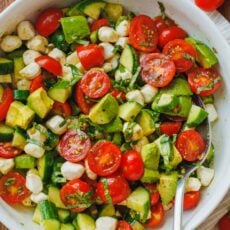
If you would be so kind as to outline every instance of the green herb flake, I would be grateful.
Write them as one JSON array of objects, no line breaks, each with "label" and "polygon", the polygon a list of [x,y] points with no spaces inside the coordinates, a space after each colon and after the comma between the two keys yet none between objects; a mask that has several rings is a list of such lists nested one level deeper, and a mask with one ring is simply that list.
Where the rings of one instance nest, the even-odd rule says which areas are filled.
[{"label": "green herb flake", "polygon": [[12,178],[8,178],[4,183],[5,186],[9,186],[15,183],[16,179],[14,177]]}]

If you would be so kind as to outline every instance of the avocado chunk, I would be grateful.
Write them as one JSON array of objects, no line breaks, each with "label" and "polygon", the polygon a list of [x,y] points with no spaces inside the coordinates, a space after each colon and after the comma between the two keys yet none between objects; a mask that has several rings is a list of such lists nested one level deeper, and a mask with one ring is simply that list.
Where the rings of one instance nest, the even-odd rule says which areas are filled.
[{"label": "avocado chunk", "polygon": [[21,154],[23,155],[17,156],[14,158],[15,166],[16,169],[32,169],[32,168],[36,167],[36,160],[35,158],[31,156],[26,154]]},{"label": "avocado chunk", "polygon": [[177,172],[172,172],[169,174],[162,174],[160,175],[160,179],[159,183],[157,187],[160,194],[161,199],[163,204],[166,205],[170,202],[171,202],[174,197],[176,193],[177,183],[178,179],[178,175]]},{"label": "avocado chunk", "polygon": [[141,179],[141,182],[146,183],[153,183],[158,181],[160,177],[160,173],[156,170],[149,169],[145,168],[144,171],[144,173]]},{"label": "avocado chunk", "polygon": [[116,100],[111,94],[108,94],[102,98],[94,107],[90,110],[89,117],[92,122],[96,124],[107,124],[113,120],[118,114],[119,108],[119,106]]},{"label": "avocado chunk", "polygon": [[12,146],[16,147],[20,149],[24,150],[24,146],[25,146],[27,142],[26,143],[27,137],[26,132],[22,129],[18,127],[16,127],[13,138],[12,142]]},{"label": "avocado chunk", "polygon": [[192,105],[192,107],[191,107],[187,121],[187,126],[190,127],[195,127],[199,125],[208,117],[208,113],[202,108],[196,105]]},{"label": "avocado chunk", "polygon": [[115,209],[113,204],[107,204],[109,205],[104,205],[99,215],[100,217],[104,216],[108,216],[111,217],[115,216]]},{"label": "avocado chunk", "polygon": [[95,230],[96,226],[95,221],[92,217],[84,213],[78,213],[74,220],[73,221],[73,225],[74,225],[76,229],[81,230]]},{"label": "avocado chunk", "polygon": [[54,102],[47,94],[45,90],[41,87],[32,93],[30,95],[27,99],[28,106],[41,118],[43,119],[49,112],[52,108]]},{"label": "avocado chunk", "polygon": [[137,221],[133,222],[132,221],[131,225],[133,229],[134,230],[145,230],[145,228],[142,224]]},{"label": "avocado chunk", "polygon": [[168,163],[167,167],[170,171],[171,170],[175,168],[182,162],[182,158],[181,155],[175,146],[174,144],[173,147],[173,155],[172,160]]},{"label": "avocado chunk", "polygon": [[166,112],[172,110],[177,106],[179,102],[179,98],[177,96],[170,94],[161,94],[161,96],[160,96],[155,109],[159,112]]},{"label": "avocado chunk", "polygon": [[104,9],[106,14],[107,14],[107,15],[111,20],[116,21],[120,18],[121,15],[122,17],[123,8],[121,4],[107,3]]},{"label": "avocado chunk", "polygon": [[138,103],[134,101],[129,101],[125,103],[121,105],[120,104],[118,116],[124,120],[129,122],[130,121],[134,120],[137,115],[138,115],[142,108],[142,106]]},{"label": "avocado chunk", "polygon": [[12,60],[14,60],[14,72],[13,76],[14,84],[16,84],[19,80],[23,78],[20,74],[19,72],[25,67],[25,65],[22,57],[16,57]]},{"label": "avocado chunk", "polygon": [[6,124],[12,127],[16,127],[17,126],[23,129],[27,129],[29,125],[32,121],[34,118],[35,113],[33,112],[35,111],[31,110],[29,106],[25,105],[21,102],[17,101],[12,102],[6,116]]},{"label": "avocado chunk", "polygon": [[105,132],[112,133],[121,132],[123,127],[121,119],[118,117],[117,117],[113,120],[111,120],[113,121],[103,126]]}]

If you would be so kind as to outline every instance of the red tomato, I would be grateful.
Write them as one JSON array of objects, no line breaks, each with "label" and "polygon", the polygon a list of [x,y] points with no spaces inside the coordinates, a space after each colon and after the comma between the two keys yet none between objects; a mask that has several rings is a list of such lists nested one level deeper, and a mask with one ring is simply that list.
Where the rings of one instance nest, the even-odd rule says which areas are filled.
[{"label": "red tomato", "polygon": [[196,5],[202,9],[202,10],[210,12],[215,10],[221,6],[224,2],[224,0],[195,0]]},{"label": "red tomato", "polygon": [[81,86],[83,93],[87,96],[91,98],[96,99],[103,97],[104,95],[108,93],[111,87],[111,84],[109,76],[103,71],[97,70],[90,70],[85,74],[81,80]]},{"label": "red tomato", "polygon": [[93,191],[91,187],[86,183],[79,179],[74,179],[65,184],[61,189],[60,192],[61,199],[67,208],[71,209],[71,211],[76,212],[81,212],[92,205],[93,201]]},{"label": "red tomato", "polygon": [[98,182],[97,187],[97,193],[100,199],[106,204],[112,202],[113,204],[117,204],[125,200],[129,195],[131,191],[128,183],[124,177],[118,174],[114,174],[104,178],[103,178]]},{"label": "red tomato", "polygon": [[71,162],[78,162],[84,159],[88,153],[91,147],[91,142],[88,136],[82,131],[78,131],[72,130],[73,131],[68,131],[62,138],[60,142],[60,148],[62,157]]},{"label": "red tomato", "polygon": [[99,19],[93,22],[90,27],[91,31],[92,32],[98,30],[102,27],[105,26],[109,26],[110,24],[109,20],[106,18],[102,18],[100,19]]},{"label": "red tomato", "polygon": [[154,228],[159,226],[163,223],[164,219],[164,210],[162,204],[159,202],[156,206],[152,207],[151,212],[151,219],[147,221],[147,224],[146,222],[145,227]]},{"label": "red tomato", "polygon": [[162,134],[167,134],[165,135],[172,136],[174,134],[180,133],[179,132],[181,128],[182,124],[181,122],[164,122],[160,124],[160,130]]},{"label": "red tomato", "polygon": [[159,191],[158,193],[156,184],[145,184],[145,186],[149,192],[150,194],[150,203],[152,207],[154,206],[159,202],[160,198]]},{"label": "red tomato", "polygon": [[76,85],[75,94],[75,100],[81,111],[85,114],[89,114],[90,110],[93,105],[94,104],[86,99],[84,94],[82,90],[80,82]]},{"label": "red tomato", "polygon": [[92,171],[98,175],[103,176],[111,175],[113,173],[119,168],[121,161],[121,150],[116,145],[109,141],[102,141],[96,144],[95,144],[88,155],[87,159],[88,161],[89,167]]},{"label": "red tomato", "polygon": [[127,222],[122,220],[123,221],[119,221],[118,224],[117,229],[115,230],[133,230],[132,226]]},{"label": "red tomato", "polygon": [[37,76],[39,77],[34,78],[31,83],[30,86],[30,93],[31,93],[38,89],[39,88],[43,87],[44,89],[44,85],[42,76]]},{"label": "red tomato", "polygon": [[183,159],[190,162],[194,162],[194,161],[198,160],[198,159],[204,151],[206,146],[205,142],[201,135],[196,131],[194,130],[185,130],[187,131],[182,131],[179,135],[176,142],[176,146],[182,156]]},{"label": "red tomato", "polygon": [[159,37],[159,45],[162,47],[164,47],[168,42],[173,40],[176,39],[183,39],[187,37],[187,33],[181,28],[177,26],[171,26],[173,27],[168,27],[162,30]]},{"label": "red tomato", "polygon": [[13,92],[8,86],[6,89],[5,87],[3,94],[0,104],[0,121],[3,121],[4,120],[6,116],[11,103],[13,102],[14,98]]},{"label": "red tomato", "polygon": [[57,30],[58,26],[59,28],[60,23],[59,21],[64,15],[62,10],[57,8],[49,8],[41,13],[38,17],[35,23],[36,30],[37,30],[40,35],[47,37]]},{"label": "red tomato", "polygon": [[52,109],[55,114],[61,115],[65,117],[68,116],[70,116],[72,113],[70,104],[66,102],[64,103],[58,102],[56,100],[53,106],[53,109]]},{"label": "red tomato", "polygon": [[196,192],[188,192],[184,194],[184,210],[189,210],[195,208],[198,204],[200,200],[200,192],[198,191],[194,191]]},{"label": "red tomato", "polygon": [[111,95],[116,99],[119,101],[121,100],[121,101],[125,102],[126,100],[126,96],[125,92],[118,90],[117,90],[113,88],[111,92]]},{"label": "red tomato", "polygon": [[58,76],[62,75],[62,65],[55,59],[47,55],[42,55],[38,57],[35,60],[36,63],[46,70],[54,75]]},{"label": "red tomato", "polygon": [[0,178],[0,197],[9,204],[18,204],[20,203],[30,195],[30,194],[29,190],[25,187],[26,181],[25,179],[20,173],[16,172],[9,172],[9,173],[5,175]]},{"label": "red tomato", "polygon": [[149,53],[154,51],[157,47],[158,39],[158,35],[156,27],[154,21],[148,16],[144,15],[140,15],[133,18],[130,25],[129,36],[129,40],[132,46],[138,50],[140,51]]},{"label": "red tomato", "polygon": [[16,149],[18,148],[12,146],[11,142],[0,142],[0,157],[7,158],[7,159],[10,158],[16,157],[18,155],[23,151],[19,149]]},{"label": "red tomato", "polygon": [[144,172],[144,166],[143,161],[140,154],[135,150],[128,150],[127,152],[122,155],[121,164],[120,168],[123,175],[127,180],[133,181],[140,180]]},{"label": "red tomato", "polygon": [[230,217],[229,213],[225,215],[219,220],[218,225],[218,230],[229,230],[230,228]]},{"label": "red tomato", "polygon": [[104,51],[103,47],[95,44],[90,44],[86,46],[81,45],[76,47],[77,53],[81,63],[86,71],[87,70],[88,70],[95,67],[101,67],[104,63]]},{"label": "red tomato", "polygon": [[185,41],[181,39],[176,39],[169,42],[165,45],[163,49],[163,53],[169,56],[174,62],[176,66],[177,72],[184,72],[190,69],[191,69],[194,64],[196,55],[196,51],[192,45]]},{"label": "red tomato", "polygon": [[188,82],[192,91],[197,94],[201,96],[206,96],[214,94],[219,88],[221,85],[221,80],[220,76],[216,70],[212,69],[194,68],[196,69],[192,69],[188,74]]},{"label": "red tomato", "polygon": [[158,31],[160,34],[165,28],[170,27],[176,25],[174,21],[171,19],[167,17],[164,19],[163,20],[162,16],[157,16],[157,17],[153,19],[153,20]]},{"label": "red tomato", "polygon": [[176,73],[176,68],[174,62],[169,59],[166,55],[158,53],[153,53],[145,56],[141,63],[142,69],[141,75],[144,81],[154,87],[164,87],[168,85],[173,79]]}]

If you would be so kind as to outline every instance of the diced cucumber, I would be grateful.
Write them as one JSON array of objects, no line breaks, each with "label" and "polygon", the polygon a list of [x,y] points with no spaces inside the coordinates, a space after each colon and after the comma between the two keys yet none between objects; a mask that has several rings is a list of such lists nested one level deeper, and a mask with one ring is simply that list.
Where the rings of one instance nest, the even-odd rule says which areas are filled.
[{"label": "diced cucumber", "polygon": [[20,101],[26,101],[29,95],[30,95],[30,91],[28,90],[14,90],[14,99]]},{"label": "diced cucumber", "polygon": [[0,123],[0,141],[3,142],[7,142],[12,140],[13,138],[14,133],[14,129],[2,123]]},{"label": "diced cucumber", "polygon": [[121,4],[107,3],[104,10],[108,17],[109,18],[114,21],[116,21],[121,17],[123,12],[123,8]]},{"label": "diced cucumber", "polygon": [[158,181],[160,177],[160,175],[158,171],[156,170],[149,169],[145,168],[144,171],[144,173],[141,179],[141,182],[146,183],[154,183]]},{"label": "diced cucumber", "polygon": [[46,200],[41,200],[43,201],[40,201],[38,205],[41,212],[42,219],[45,220],[54,219],[58,220],[57,210],[54,204],[50,201]]},{"label": "diced cucumber", "polygon": [[61,225],[59,221],[56,219],[45,219],[47,220],[43,220],[41,221],[41,225],[40,225],[42,230],[52,230],[50,229],[55,230],[60,230]]},{"label": "diced cucumber", "polygon": [[39,205],[37,205],[34,211],[34,213],[32,219],[35,223],[40,224],[42,220],[41,212],[40,209]]},{"label": "diced cucumber", "polygon": [[98,31],[96,30],[97,31],[93,31],[90,35],[90,41],[94,44],[98,43]]},{"label": "diced cucumber", "polygon": [[13,61],[5,58],[0,57],[0,75],[12,74],[11,73],[13,72],[14,68],[14,66]]},{"label": "diced cucumber", "polygon": [[75,230],[75,227],[70,223],[63,224],[62,222],[60,230]]},{"label": "diced cucumber", "polygon": [[196,105],[192,105],[192,107],[191,107],[187,121],[187,125],[190,127],[195,127],[199,125],[208,117],[208,113],[202,108]]},{"label": "diced cucumber", "polygon": [[18,156],[16,156],[14,160],[15,162],[15,168],[18,169],[30,169],[35,168],[36,164],[36,159],[33,157],[29,155],[25,154]]},{"label": "diced cucumber", "polygon": [[209,95],[209,96],[202,97],[202,100],[205,105],[208,104],[214,104],[214,102],[215,100],[213,95]]},{"label": "diced cucumber", "polygon": [[57,208],[67,209],[66,208],[66,207],[63,203],[60,197],[60,192],[59,188],[53,185],[50,185],[48,189],[48,196],[50,201],[54,203]]},{"label": "diced cucumber", "polygon": [[77,214],[77,215],[73,221],[73,225],[74,225],[76,229],[81,230],[95,230],[96,226],[94,219],[90,216],[84,213],[81,213]]},{"label": "diced cucumber", "polygon": [[0,83],[12,83],[12,78],[11,74],[6,74],[4,75],[0,75]]},{"label": "diced cucumber", "polygon": [[25,67],[25,65],[22,57],[16,57],[13,59],[14,63],[14,70],[13,79],[15,84],[20,80],[23,78],[20,74],[19,72]]},{"label": "diced cucumber", "polygon": [[59,219],[62,223],[66,223],[70,221],[71,217],[71,212],[68,210],[58,209],[57,213],[58,211],[58,215]]},{"label": "diced cucumber", "polygon": [[162,94],[160,97],[158,102],[157,103],[156,108],[158,112],[165,112],[169,111],[173,109],[178,105],[179,101],[178,97],[171,94]]},{"label": "diced cucumber", "polygon": [[12,146],[16,147],[20,149],[24,150],[24,146],[25,146],[27,142],[26,141],[27,137],[26,132],[22,129],[18,127],[16,127],[13,138],[12,142]]},{"label": "diced cucumber", "polygon": [[61,172],[61,167],[63,163],[63,159],[61,158],[57,158],[57,160],[55,160],[53,167],[53,171],[51,177],[51,181],[55,184],[65,183],[66,182],[66,178],[64,178]]},{"label": "diced cucumber", "polygon": [[7,53],[7,58],[12,59],[20,57],[22,57],[24,52],[26,51],[25,47],[18,49],[13,51],[9,53]]},{"label": "diced cucumber", "polygon": [[115,216],[115,209],[113,205],[111,204],[107,204],[109,205],[104,205],[106,206],[102,207],[102,209],[99,215],[100,217],[104,216],[108,216],[112,217]]}]

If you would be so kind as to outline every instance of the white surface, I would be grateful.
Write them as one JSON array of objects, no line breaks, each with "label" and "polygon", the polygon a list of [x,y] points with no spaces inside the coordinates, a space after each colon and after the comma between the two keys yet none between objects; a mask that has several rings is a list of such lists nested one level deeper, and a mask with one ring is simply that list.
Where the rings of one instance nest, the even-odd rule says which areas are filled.
[{"label": "white surface", "polygon": [[[167,14],[174,19],[193,36],[205,42],[216,49],[220,64],[219,68],[224,80],[222,87],[217,96],[216,105],[220,118],[213,128],[214,143],[216,147],[216,160],[214,165],[216,173],[215,177],[209,188],[204,191],[201,202],[195,210],[185,213],[184,218],[184,230],[190,230],[194,229],[206,219],[220,202],[224,196],[228,189],[230,181],[230,169],[229,165],[230,159],[230,142],[228,138],[230,135],[230,119],[229,115],[230,105],[230,83],[229,79],[230,67],[229,63],[230,57],[230,48],[223,36],[208,16],[197,8],[189,0],[161,0],[165,5],[167,10]],[[45,0],[33,1],[33,5],[30,0],[18,0],[0,15],[0,33],[14,28],[19,21],[30,18],[36,15],[36,9],[45,8],[52,5],[66,5],[74,1],[68,0],[64,1],[60,0]],[[15,209],[7,205],[1,201],[0,214],[0,220],[12,230],[27,229],[31,229],[35,230],[40,228],[36,224],[32,223],[31,212],[24,208],[19,208],[20,212],[15,211]],[[120,0],[127,8],[137,13],[141,13],[153,16],[160,14],[155,0]],[[172,223],[171,212],[166,215],[166,223],[161,229],[168,230],[172,228]],[[225,30],[229,29],[226,23]],[[112,2],[118,2],[115,0]]]}]

